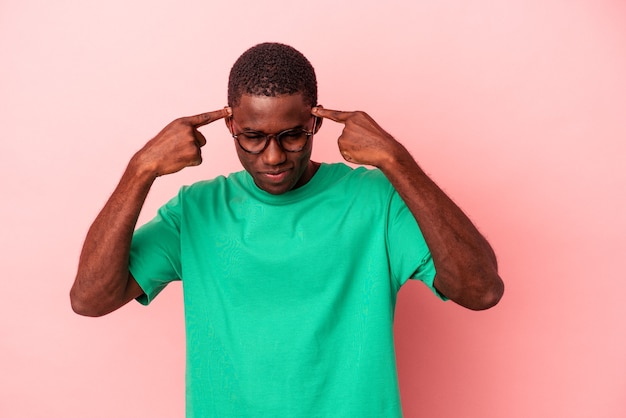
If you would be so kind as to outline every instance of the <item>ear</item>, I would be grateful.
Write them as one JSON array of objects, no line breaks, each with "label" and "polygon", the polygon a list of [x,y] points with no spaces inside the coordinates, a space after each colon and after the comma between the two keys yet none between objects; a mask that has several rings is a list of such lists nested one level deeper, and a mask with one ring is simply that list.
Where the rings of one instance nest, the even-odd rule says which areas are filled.
[{"label": "ear", "polygon": [[231,135],[233,135],[232,124],[232,115],[224,118],[225,123],[227,128],[229,131]]},{"label": "ear", "polygon": [[[315,129],[314,134],[318,134],[317,133],[322,125],[324,118],[316,116],[314,116],[316,120],[315,123]],[[323,107],[323,106],[319,104],[314,107],[324,108]]]}]

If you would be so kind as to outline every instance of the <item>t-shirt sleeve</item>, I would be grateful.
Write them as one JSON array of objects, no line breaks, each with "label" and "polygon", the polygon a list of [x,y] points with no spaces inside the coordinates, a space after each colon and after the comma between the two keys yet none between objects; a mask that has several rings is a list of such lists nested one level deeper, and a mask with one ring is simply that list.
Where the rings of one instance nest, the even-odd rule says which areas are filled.
[{"label": "t-shirt sleeve", "polygon": [[414,217],[398,193],[394,190],[391,196],[389,205],[387,239],[392,272],[393,277],[399,288],[410,279],[420,280],[436,295],[443,300],[448,300],[434,286],[436,271],[429,248]]},{"label": "t-shirt sleeve", "polygon": [[150,221],[136,230],[133,236],[130,252],[129,271],[143,290],[145,294],[136,299],[141,303],[147,305],[162,291],[169,282],[181,279],[180,242],[180,202],[181,198],[180,194],[159,209],[157,215]]}]

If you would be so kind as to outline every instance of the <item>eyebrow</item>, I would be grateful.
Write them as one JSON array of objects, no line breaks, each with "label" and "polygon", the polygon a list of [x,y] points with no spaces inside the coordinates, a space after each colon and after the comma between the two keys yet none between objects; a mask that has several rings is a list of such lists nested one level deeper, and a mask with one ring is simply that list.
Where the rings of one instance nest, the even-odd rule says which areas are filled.
[{"label": "eyebrow", "polygon": [[[242,132],[253,133],[257,133],[265,135],[269,135],[267,133],[263,131],[257,130],[247,127],[243,128],[242,127]],[[303,125],[297,125],[297,126],[281,130],[280,131],[275,133],[276,134],[277,134],[288,131],[300,129],[305,129]]]}]

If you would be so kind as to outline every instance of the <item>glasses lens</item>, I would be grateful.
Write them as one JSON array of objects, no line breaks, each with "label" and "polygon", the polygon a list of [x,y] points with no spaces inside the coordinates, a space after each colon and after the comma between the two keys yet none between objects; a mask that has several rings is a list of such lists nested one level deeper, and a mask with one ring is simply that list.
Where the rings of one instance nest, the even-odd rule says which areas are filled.
[{"label": "glasses lens", "polygon": [[307,142],[308,138],[307,132],[301,129],[295,129],[280,133],[277,138],[283,149],[287,151],[295,152],[299,151],[303,149]]},{"label": "glasses lens", "polygon": [[266,136],[260,133],[250,132],[245,132],[237,135],[237,139],[242,148],[249,152],[257,153],[263,150],[265,146],[266,140]]}]

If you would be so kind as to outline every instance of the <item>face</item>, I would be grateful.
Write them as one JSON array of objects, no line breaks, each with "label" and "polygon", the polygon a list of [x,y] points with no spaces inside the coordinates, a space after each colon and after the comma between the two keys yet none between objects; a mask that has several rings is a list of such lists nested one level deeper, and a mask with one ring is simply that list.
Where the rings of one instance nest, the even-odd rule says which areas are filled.
[{"label": "face", "polygon": [[[311,114],[311,106],[305,104],[301,94],[297,94],[274,97],[243,95],[238,105],[232,108],[232,117],[226,121],[232,135],[247,131],[255,131],[267,134],[276,134],[290,129],[301,128],[311,132],[315,121]],[[312,145],[312,137],[300,152],[286,152],[279,145],[276,138],[272,136],[265,150],[258,154],[251,154],[245,151],[234,140],[237,154],[244,168],[252,177],[256,185],[267,192],[273,194],[281,194],[304,185],[311,179],[315,170],[314,165],[310,160]]]}]

